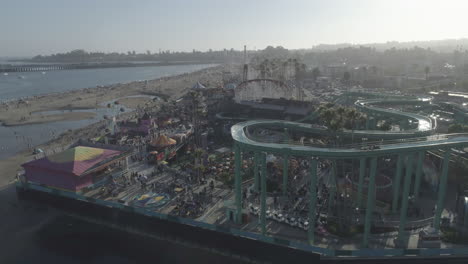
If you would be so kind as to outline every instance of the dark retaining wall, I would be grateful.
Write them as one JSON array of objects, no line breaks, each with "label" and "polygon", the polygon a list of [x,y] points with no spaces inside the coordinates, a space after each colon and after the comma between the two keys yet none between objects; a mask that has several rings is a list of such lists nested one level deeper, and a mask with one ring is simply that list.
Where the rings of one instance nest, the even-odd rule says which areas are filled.
[{"label": "dark retaining wall", "polygon": [[17,191],[19,199],[26,199],[45,203],[53,207],[73,214],[77,214],[92,218],[104,224],[116,224],[122,228],[129,228],[152,234],[172,240],[181,240],[207,248],[211,248],[229,255],[243,256],[253,260],[270,262],[275,263],[299,263],[303,262],[312,263],[320,261],[320,255],[284,246],[284,247],[247,238],[232,235],[175,222],[176,218],[174,222],[144,215],[134,212],[98,205],[84,201],[58,196],[48,193],[29,189],[25,190],[18,187]]}]

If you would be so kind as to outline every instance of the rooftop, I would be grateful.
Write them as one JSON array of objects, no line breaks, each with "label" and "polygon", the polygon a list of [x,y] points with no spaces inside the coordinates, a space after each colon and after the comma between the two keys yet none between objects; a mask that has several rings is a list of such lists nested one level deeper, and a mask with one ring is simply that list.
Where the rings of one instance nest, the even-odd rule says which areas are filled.
[{"label": "rooftop", "polygon": [[98,148],[82,146],[76,146],[65,151],[22,164],[23,167],[47,169],[48,170],[74,174],[74,175],[79,176],[92,171],[102,164],[112,160],[123,153],[122,151]]}]

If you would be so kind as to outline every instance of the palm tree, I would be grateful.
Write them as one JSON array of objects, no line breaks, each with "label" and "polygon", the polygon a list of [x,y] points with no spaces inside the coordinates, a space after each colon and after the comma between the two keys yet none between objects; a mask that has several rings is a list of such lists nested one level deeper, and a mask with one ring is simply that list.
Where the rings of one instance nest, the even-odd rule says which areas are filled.
[{"label": "palm tree", "polygon": [[349,83],[351,76],[349,72],[347,70],[345,73],[344,71],[343,79],[346,85],[349,85]]},{"label": "palm tree", "polygon": [[373,75],[377,75],[378,71],[378,70],[377,66],[371,66],[371,70]]},{"label": "palm tree", "polygon": [[196,150],[195,148],[194,154],[196,159],[195,160],[196,163],[199,164],[201,163],[201,159],[202,155],[206,152],[201,148],[197,148]]},{"label": "palm tree", "polygon": [[205,152],[202,148],[198,148],[194,150],[195,160],[195,168],[197,172],[197,177],[200,177],[200,174],[202,170],[203,166],[202,158]]},{"label": "palm tree", "polygon": [[298,79],[298,78],[300,74],[300,65],[298,61],[296,60],[298,59],[294,59],[293,61],[294,65],[293,64],[294,70],[294,78],[297,79]]},{"label": "palm tree", "polygon": [[357,121],[361,114],[362,113],[358,112],[355,108],[348,108],[346,112],[346,117],[349,121],[351,126],[352,134],[352,143],[354,143],[354,134],[356,119]]},{"label": "palm tree", "polygon": [[430,72],[430,67],[428,66],[426,66],[424,70],[425,72],[425,76],[426,80],[427,80],[429,72]]},{"label": "palm tree", "polygon": [[330,108],[323,107],[322,109],[319,109],[319,115],[321,120],[329,127],[331,123],[335,116],[335,112],[334,109]]},{"label": "palm tree", "polygon": [[266,74],[267,68],[267,59],[264,60],[259,64],[260,76],[261,79],[264,79]]},{"label": "palm tree", "polygon": [[278,76],[278,73],[279,65],[277,61],[278,60],[273,60],[270,62],[271,70],[271,76],[269,77],[274,78],[274,76]]},{"label": "palm tree", "polygon": [[315,82],[320,75],[321,74],[319,69],[320,68],[316,67],[312,70],[312,77]]},{"label": "palm tree", "polygon": [[282,66],[281,71],[280,80],[284,80],[282,81],[286,80],[287,76],[286,78],[287,74],[286,75],[288,64],[288,63],[289,62],[285,61],[283,63],[282,61]]},{"label": "palm tree", "polygon": [[202,98],[200,93],[193,90],[190,94],[192,101],[192,106],[191,104],[192,110],[192,122],[194,126],[194,130],[195,142],[198,146],[200,143],[200,126],[201,106],[201,102]]},{"label": "palm tree", "polygon": [[341,125],[341,128],[345,127],[344,126],[344,116],[347,110],[348,109],[342,106],[339,106],[336,110],[337,115],[336,116],[336,117],[339,121]]},{"label": "palm tree", "polygon": [[261,65],[260,63],[260,78],[263,79],[265,78],[266,72],[266,66],[263,62]]},{"label": "palm tree", "polygon": [[329,104],[325,104],[324,106],[319,107],[319,114],[320,118],[324,123],[334,139],[337,140],[337,131],[338,131],[343,128],[343,120],[340,115],[344,114],[342,113],[343,109],[332,107],[331,108]]}]

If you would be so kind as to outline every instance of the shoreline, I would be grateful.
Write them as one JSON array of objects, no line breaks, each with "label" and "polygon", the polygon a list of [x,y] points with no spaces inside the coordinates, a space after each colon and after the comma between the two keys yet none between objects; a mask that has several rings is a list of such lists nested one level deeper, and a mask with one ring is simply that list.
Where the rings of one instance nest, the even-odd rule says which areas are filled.
[{"label": "shoreline", "polygon": [[223,61],[215,61],[217,60],[209,61],[145,61],[82,61],[84,62],[76,61],[63,61],[45,60],[41,61],[27,60],[8,60],[5,62],[21,62],[25,64],[12,64],[4,63],[0,65],[6,65],[16,67],[28,66],[29,67],[53,65],[59,66],[62,65],[85,65],[96,66],[92,68],[126,67],[134,67],[157,66],[187,65],[200,64],[200,65],[207,64],[223,64]]},{"label": "shoreline", "polygon": [[59,71],[64,70],[91,70],[117,68],[126,68],[149,67],[179,66],[186,65],[207,65],[216,64],[220,65],[224,62],[214,61],[191,61],[169,62],[151,62],[147,63],[131,62],[36,62],[28,61],[23,64],[0,64],[1,68],[0,73],[7,73],[37,72]]},{"label": "shoreline", "polygon": [[[34,111],[36,112],[60,110],[66,110],[78,108],[96,109],[106,107],[99,104],[127,96],[146,94],[169,99],[176,99],[180,97],[184,94],[198,81],[214,86],[222,83],[222,77],[223,65],[212,67],[189,73],[181,74],[168,77],[163,77],[149,81],[146,87],[142,86],[145,82],[136,81],[125,84],[118,84],[79,89],[62,93],[54,93],[49,95],[35,96],[28,101],[28,105],[22,103],[16,108],[5,110],[5,104],[0,105],[0,123],[6,123],[17,120],[23,115],[28,115]],[[104,125],[105,120],[101,120],[74,130],[68,130],[42,144],[33,147],[40,148],[47,152],[52,152],[56,150],[60,150],[75,142],[80,138],[86,138],[91,137],[96,134],[100,127]],[[17,172],[21,169],[20,165],[34,158],[30,150],[26,149],[18,152],[4,159],[0,160],[0,169],[3,172],[0,178],[0,187],[10,184],[15,180]],[[124,98],[134,102],[127,102],[127,104],[135,107],[126,106],[134,109],[147,107],[142,101],[150,101],[153,106],[163,104],[163,100],[155,101],[148,98]],[[119,116],[124,118],[134,115],[135,109],[124,113]],[[18,99],[12,102],[17,104],[24,99]],[[77,97],[82,97],[82,100],[76,100]],[[44,118],[47,122],[51,122],[48,118]],[[125,99],[119,99],[123,104]],[[73,113],[87,113],[85,112],[70,112]],[[15,107],[13,103],[10,107]]]},{"label": "shoreline", "polygon": [[[84,88],[58,93],[53,93],[15,99],[0,103],[0,123],[11,126],[55,122],[66,119],[66,116],[45,116],[39,121],[34,117],[33,113],[49,111],[68,110],[83,110],[105,108],[105,103],[124,97],[139,95],[148,95],[159,96],[165,99],[173,99],[178,96],[182,96],[182,91],[192,86],[195,81],[196,75],[203,79],[203,75],[211,75],[222,68],[222,65],[206,68],[198,71],[143,81],[134,81],[127,83],[119,83],[103,86],[98,86],[91,88]],[[148,100],[143,99],[141,100],[134,100],[125,107],[134,109],[143,104],[147,103]],[[85,115],[80,119],[75,116],[75,121],[90,118]],[[211,78],[205,78],[208,82],[212,81]]]},{"label": "shoreline", "polygon": [[68,113],[48,115],[39,115],[25,121],[17,121],[19,122],[10,121],[2,122],[2,126],[7,127],[18,127],[22,126],[40,124],[44,124],[56,122],[71,121],[78,121],[88,119],[92,119],[98,114],[91,112],[68,112]]}]

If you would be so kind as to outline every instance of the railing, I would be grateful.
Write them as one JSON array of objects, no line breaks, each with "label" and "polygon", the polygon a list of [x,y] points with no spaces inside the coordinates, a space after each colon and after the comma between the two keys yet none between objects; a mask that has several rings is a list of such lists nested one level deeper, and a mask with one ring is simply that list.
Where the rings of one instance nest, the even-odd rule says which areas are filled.
[{"label": "railing", "polygon": [[245,128],[245,133],[248,138],[255,141],[262,143],[286,144],[289,145],[302,146],[320,148],[327,148],[350,149],[356,149],[360,150],[369,146],[396,146],[405,144],[409,144],[421,142],[432,142],[446,140],[459,137],[465,137],[468,142],[468,134],[464,133],[456,134],[440,134],[428,136],[420,137],[409,138],[388,140],[376,141],[368,141],[364,143],[344,144],[313,144],[305,141],[289,140],[281,139],[279,140],[266,137],[260,137],[253,135]]}]

